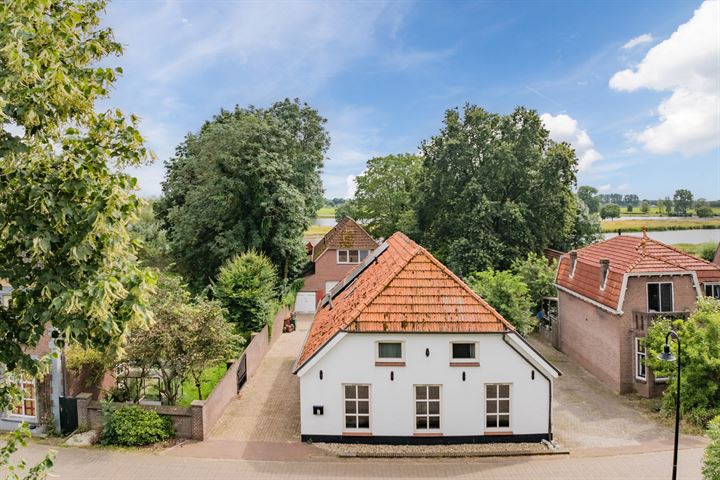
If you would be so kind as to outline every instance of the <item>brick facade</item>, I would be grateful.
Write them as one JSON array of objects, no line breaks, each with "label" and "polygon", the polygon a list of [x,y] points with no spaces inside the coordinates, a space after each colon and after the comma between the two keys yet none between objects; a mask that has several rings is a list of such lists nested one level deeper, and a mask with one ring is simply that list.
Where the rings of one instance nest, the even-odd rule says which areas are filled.
[{"label": "brick facade", "polygon": [[337,250],[333,249],[328,249],[319,257],[315,263],[315,273],[308,275],[305,279],[303,287],[300,291],[307,292],[320,292],[316,298],[321,298],[325,293],[325,286],[326,282],[331,281],[337,282],[343,279],[349,272],[355,268],[359,264],[337,264]]}]

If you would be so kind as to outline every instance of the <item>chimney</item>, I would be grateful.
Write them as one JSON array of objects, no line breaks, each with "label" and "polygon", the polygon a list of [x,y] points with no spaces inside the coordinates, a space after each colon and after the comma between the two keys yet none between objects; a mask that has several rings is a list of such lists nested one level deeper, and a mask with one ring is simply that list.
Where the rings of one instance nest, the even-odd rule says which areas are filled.
[{"label": "chimney", "polygon": [[571,269],[570,276],[572,277],[574,274],[577,261],[577,250],[573,250],[569,252],[571,263]]},{"label": "chimney", "polygon": [[600,259],[599,264],[600,262],[600,289],[604,289],[608,275],[610,263],[610,259]]}]

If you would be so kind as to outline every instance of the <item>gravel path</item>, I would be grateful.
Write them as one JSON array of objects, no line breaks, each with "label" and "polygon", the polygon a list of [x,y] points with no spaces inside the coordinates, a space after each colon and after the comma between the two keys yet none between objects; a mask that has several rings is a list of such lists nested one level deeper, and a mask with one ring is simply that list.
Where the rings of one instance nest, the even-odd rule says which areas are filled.
[{"label": "gravel path", "polygon": [[430,457],[461,457],[484,456],[526,455],[540,455],[552,453],[567,453],[567,451],[552,452],[546,445],[539,443],[497,443],[475,444],[439,445],[382,445],[360,444],[322,443],[314,443],[313,445],[332,454],[342,457],[411,457],[415,458]]}]

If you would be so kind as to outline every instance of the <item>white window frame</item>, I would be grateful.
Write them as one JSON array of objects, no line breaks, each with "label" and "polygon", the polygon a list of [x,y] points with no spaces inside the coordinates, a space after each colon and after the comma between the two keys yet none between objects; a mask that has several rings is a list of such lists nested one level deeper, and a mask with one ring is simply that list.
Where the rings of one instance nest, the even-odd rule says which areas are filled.
[{"label": "white window frame", "polygon": [[[647,366],[645,362],[647,353],[646,337],[636,337],[634,341],[634,355],[635,379],[642,381],[647,381]],[[642,342],[643,346],[643,350],[641,352],[639,347]],[[640,373],[642,368],[642,374]]]},{"label": "white window frame", "polygon": [[[434,434],[441,433],[443,425],[442,404],[442,385],[438,384],[413,384],[413,428],[415,433],[422,434]],[[438,387],[438,399],[436,400],[427,398],[423,399],[417,399],[417,387],[424,387],[426,392],[426,397],[429,397],[429,391],[430,387]],[[431,414],[429,410],[430,402],[433,401],[438,401],[438,414]],[[438,428],[429,428],[429,420],[431,416],[433,417],[438,416],[439,425]],[[417,423],[417,417],[425,417],[427,422],[428,428],[418,428]],[[426,413],[419,415],[417,407],[418,402],[424,402],[426,406]]]},{"label": "white window frame", "polygon": [[[344,383],[342,386],[342,396],[343,400],[342,409],[342,419],[343,431],[348,432],[370,432],[372,428],[372,385],[363,383]],[[368,411],[367,415],[368,419],[368,428],[354,427],[347,427],[346,418],[348,416],[355,416],[356,421],[356,425],[360,425],[358,421],[360,416],[365,416],[366,414],[359,413],[358,402],[366,399],[360,399],[358,395],[358,387],[368,387],[368,395],[367,399],[368,405]],[[356,398],[352,399],[348,399],[346,396],[346,387],[355,387],[356,394]],[[348,413],[346,409],[348,401],[355,401],[355,413]]]},{"label": "white window frame", "polygon": [[[375,342],[375,358],[376,362],[405,362],[405,342],[400,340],[379,340]],[[388,344],[390,343],[395,343],[400,344],[401,353],[401,357],[380,357],[379,352],[380,348],[380,344]]]},{"label": "white window frame", "polygon": [[709,283],[704,283],[703,288],[703,293],[706,298],[716,298],[720,299],[720,296],[716,297],[713,295],[708,296],[706,292],[707,287],[719,287],[720,289],[720,282],[707,282]]},{"label": "white window frame", "polygon": [[[512,396],[513,384],[508,382],[509,383],[485,383],[483,392],[484,404],[483,426],[485,432],[511,432],[513,423],[512,402]],[[497,386],[497,397],[493,398],[498,407],[496,412],[492,413],[487,411],[488,400],[490,400],[487,395],[487,386]],[[499,427],[499,416],[506,414],[503,412],[499,412],[499,402],[502,400],[508,400],[508,427]],[[487,422],[488,416],[495,416],[497,425],[496,427],[488,427]],[[508,386],[508,397],[500,397],[500,386]]]},{"label": "white window frame", "polygon": [[661,285],[666,284],[671,284],[671,310],[666,311],[658,310],[652,310],[653,312],[660,313],[667,313],[675,311],[674,298],[674,282],[647,282],[646,285],[646,300],[647,312],[651,312],[649,304],[650,295],[649,294],[649,285],[658,285],[659,304],[659,308],[662,308],[662,290]]},{"label": "white window frame", "polygon": [[[370,250],[354,249],[337,249],[336,252],[336,260],[337,264],[357,264],[361,263],[370,254]],[[358,261],[350,261],[350,252],[357,252]],[[340,253],[344,251],[346,260],[344,261],[340,259]],[[361,259],[361,252],[366,253]]]},{"label": "white window frame", "polygon": [[[472,362],[478,362],[478,355],[479,345],[477,341],[451,341],[450,344],[449,354],[451,363]],[[474,344],[474,357],[468,358],[454,358],[453,346],[456,344]]]},{"label": "white window frame", "polygon": [[[28,421],[37,422],[38,418],[38,384],[34,378],[22,378],[12,377],[9,382],[13,384],[21,391],[21,395],[19,402],[22,407],[23,411],[25,411],[25,400],[32,400],[34,407],[34,415],[20,414],[14,412],[15,404],[11,405],[7,413],[8,418]],[[25,397],[25,384],[32,384],[34,394],[32,398],[28,397]]]}]

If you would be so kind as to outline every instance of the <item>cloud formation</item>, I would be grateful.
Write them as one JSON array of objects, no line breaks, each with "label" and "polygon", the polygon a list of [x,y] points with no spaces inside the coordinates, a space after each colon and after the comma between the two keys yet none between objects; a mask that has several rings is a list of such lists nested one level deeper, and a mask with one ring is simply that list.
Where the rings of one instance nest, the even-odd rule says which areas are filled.
[{"label": "cloud formation", "polygon": [[629,137],[643,146],[645,150],[657,154],[681,153],[686,156],[705,153],[720,146],[720,55],[720,21],[720,2],[710,0],[702,4],[687,23],[680,25],[670,37],[652,48],[636,67],[615,73],[609,81],[610,88],[620,91],[633,92],[642,89],[673,92],[670,96],[662,100],[657,109],[658,123],[638,132],[630,132]]},{"label": "cloud formation", "polygon": [[554,116],[548,113],[543,113],[540,118],[550,133],[550,138],[557,142],[568,142],[574,148],[579,161],[578,168],[579,172],[585,170],[592,164],[598,160],[602,159],[602,155],[594,148],[594,144],[586,130],[580,128],[577,121],[566,114],[559,114]]},{"label": "cloud formation", "polygon": [[635,47],[643,44],[650,43],[654,40],[653,36],[647,33],[636,37],[630,40],[623,45],[621,49],[631,49]]}]

